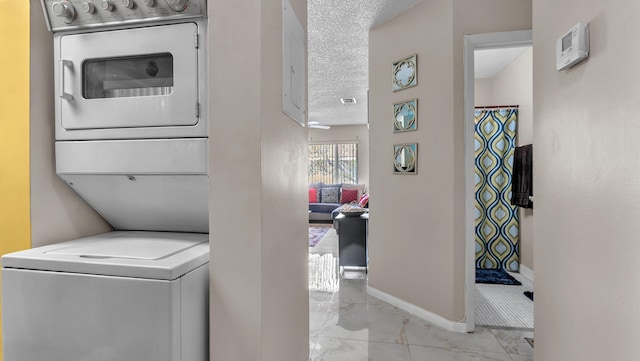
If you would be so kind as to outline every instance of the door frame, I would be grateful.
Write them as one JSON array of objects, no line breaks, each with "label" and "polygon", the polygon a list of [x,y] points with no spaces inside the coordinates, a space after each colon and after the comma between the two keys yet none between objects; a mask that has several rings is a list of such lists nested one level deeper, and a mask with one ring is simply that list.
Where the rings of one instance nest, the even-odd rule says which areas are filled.
[{"label": "door frame", "polygon": [[465,296],[466,332],[473,332],[475,328],[475,219],[474,154],[474,119],[475,97],[474,54],[475,50],[484,49],[515,47],[533,45],[532,30],[515,31],[464,35],[464,94],[465,114],[464,118],[465,132],[465,283],[466,289]]}]

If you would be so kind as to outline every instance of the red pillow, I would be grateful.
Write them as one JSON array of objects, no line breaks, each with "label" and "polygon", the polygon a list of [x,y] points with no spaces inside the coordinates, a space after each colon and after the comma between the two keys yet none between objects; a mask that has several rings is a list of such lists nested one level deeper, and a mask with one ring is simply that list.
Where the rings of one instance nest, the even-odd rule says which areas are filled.
[{"label": "red pillow", "polygon": [[317,192],[315,188],[309,188],[309,203],[317,203],[318,201],[317,196]]},{"label": "red pillow", "polygon": [[363,194],[359,202],[359,205],[362,207],[367,207],[368,204],[369,196],[368,194]]},{"label": "red pillow", "polygon": [[348,203],[357,201],[358,194],[358,190],[356,189],[344,189],[343,188],[342,193],[341,203]]}]

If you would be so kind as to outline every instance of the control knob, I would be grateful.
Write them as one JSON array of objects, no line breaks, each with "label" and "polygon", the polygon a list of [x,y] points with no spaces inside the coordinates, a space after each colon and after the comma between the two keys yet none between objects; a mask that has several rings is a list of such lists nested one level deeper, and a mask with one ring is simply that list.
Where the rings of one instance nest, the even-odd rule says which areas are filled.
[{"label": "control knob", "polygon": [[95,5],[92,3],[88,2],[84,2],[82,5],[83,11],[87,13],[91,14],[95,13]]},{"label": "control knob", "polygon": [[75,9],[71,3],[66,0],[61,1],[52,3],[52,11],[55,16],[63,18],[64,23],[69,23],[73,21],[76,15]]},{"label": "control knob", "polygon": [[166,0],[170,8],[175,11],[179,12],[183,11],[186,7],[188,3],[188,0]]},{"label": "control knob", "polygon": [[154,7],[156,5],[156,1],[154,0],[142,0],[143,4],[148,7]]},{"label": "control knob", "polygon": [[133,9],[135,6],[135,2],[132,0],[121,0],[122,4],[123,5],[127,8],[129,9]]},{"label": "control knob", "polygon": [[103,10],[108,11],[113,11],[114,9],[114,5],[110,2],[112,1],[104,0],[102,1],[101,2],[101,6]]}]

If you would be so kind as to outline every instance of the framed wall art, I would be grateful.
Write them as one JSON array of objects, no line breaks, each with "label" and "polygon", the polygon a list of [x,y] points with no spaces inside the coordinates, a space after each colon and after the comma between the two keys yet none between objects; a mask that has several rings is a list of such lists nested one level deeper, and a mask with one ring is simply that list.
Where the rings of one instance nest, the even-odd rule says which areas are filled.
[{"label": "framed wall art", "polygon": [[413,131],[417,130],[417,119],[418,111],[417,99],[413,99],[393,104],[394,118],[393,122],[394,126],[394,132],[398,132]]},{"label": "framed wall art", "polygon": [[418,143],[411,143],[407,144],[400,144],[394,145],[394,174],[406,174],[413,175],[417,174],[417,167],[418,147]]},{"label": "framed wall art", "polygon": [[397,91],[412,87],[417,85],[417,55],[415,54],[406,58],[393,63],[392,70],[393,80],[393,84],[392,88],[394,92]]}]

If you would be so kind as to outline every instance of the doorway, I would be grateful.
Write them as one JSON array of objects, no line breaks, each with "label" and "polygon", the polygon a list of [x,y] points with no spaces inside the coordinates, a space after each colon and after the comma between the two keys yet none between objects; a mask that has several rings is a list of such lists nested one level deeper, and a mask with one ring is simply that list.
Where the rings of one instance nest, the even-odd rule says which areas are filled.
[{"label": "doorway", "polygon": [[[492,49],[530,48],[532,44],[532,34],[531,30],[521,31],[467,35],[464,42],[465,92],[465,186],[466,192],[465,203],[466,211],[465,215],[466,221],[465,229],[466,255],[465,259],[466,277],[466,323],[467,331],[473,331],[478,320],[478,315],[476,307],[476,298],[478,291],[476,287],[476,239],[475,235],[476,229],[475,168],[475,105],[496,106],[505,105],[495,103],[492,97],[485,97],[481,104],[476,103],[476,91],[477,87],[475,73],[476,52]],[[531,139],[519,139],[517,143],[531,142]],[[483,326],[486,321],[482,319]]]}]

